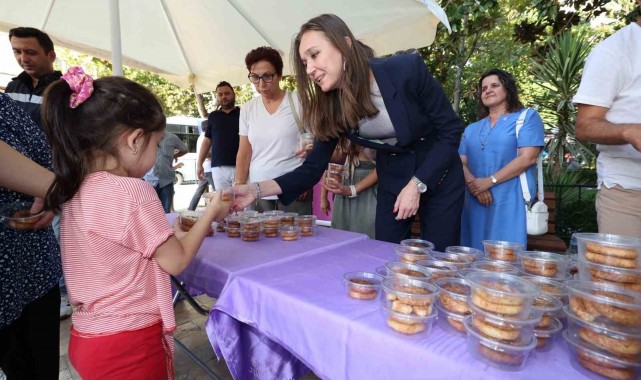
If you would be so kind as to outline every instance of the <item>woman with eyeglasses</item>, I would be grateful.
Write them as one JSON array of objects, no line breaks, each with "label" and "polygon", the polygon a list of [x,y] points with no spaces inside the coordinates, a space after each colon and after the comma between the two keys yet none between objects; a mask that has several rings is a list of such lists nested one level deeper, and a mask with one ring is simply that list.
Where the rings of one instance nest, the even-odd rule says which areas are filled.
[{"label": "woman with eyeglasses", "polygon": [[[256,90],[260,95],[244,105],[240,110],[239,130],[240,140],[236,163],[235,185],[268,180],[292,171],[301,165],[303,160],[294,154],[298,147],[301,133],[304,132],[297,115],[300,115],[300,103],[298,95],[281,89],[279,83],[282,77],[283,62],[279,52],[271,47],[259,47],[249,52],[244,59],[249,72],[248,78],[254,85]],[[312,198],[306,190],[292,203],[286,206],[274,195],[257,199],[255,204],[247,205],[261,212],[275,210],[294,212],[302,215],[311,214],[312,206]]]},{"label": "woman with eyeglasses", "polygon": [[376,168],[378,183],[375,229],[376,239],[397,243],[410,235],[411,225],[418,210],[420,214],[422,238],[432,241],[439,251],[450,245],[458,245],[460,238],[460,220],[465,188],[462,165],[457,152],[463,127],[440,85],[431,75],[421,57],[415,54],[404,54],[387,58],[375,58],[371,48],[356,39],[343,20],[334,15],[325,14],[314,18],[302,25],[293,42],[292,59],[296,73],[303,112],[302,121],[310,127],[316,138],[313,149],[307,156],[305,163],[293,172],[268,181],[260,181],[237,188],[236,209],[250,203],[257,196],[280,194],[279,199],[284,203],[288,203],[320,178],[340,138],[347,138],[355,144],[376,149]]}]

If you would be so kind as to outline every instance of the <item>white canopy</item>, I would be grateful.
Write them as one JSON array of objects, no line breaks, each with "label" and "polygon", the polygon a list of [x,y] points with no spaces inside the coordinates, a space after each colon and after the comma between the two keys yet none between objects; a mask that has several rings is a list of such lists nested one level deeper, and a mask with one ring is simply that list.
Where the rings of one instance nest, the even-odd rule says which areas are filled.
[{"label": "white canopy", "polygon": [[[357,37],[372,47],[379,55],[426,46],[432,43],[438,23],[442,22],[449,28],[445,12],[432,0],[126,0],[1,0],[0,15],[0,31],[6,31],[17,26],[32,26],[47,32],[58,45],[106,59],[111,59],[112,37],[121,34],[122,62],[127,65],[157,72],[179,86],[188,87],[193,84],[198,93],[212,91],[220,80],[227,80],[234,85],[247,83],[244,56],[251,50],[260,46],[271,46],[282,51],[285,64],[285,74],[289,73],[290,46],[292,38],[302,24],[312,17],[325,13],[333,13],[344,19]],[[110,17],[110,6],[119,7],[119,20]],[[113,62],[119,63],[118,44],[115,43]]]}]

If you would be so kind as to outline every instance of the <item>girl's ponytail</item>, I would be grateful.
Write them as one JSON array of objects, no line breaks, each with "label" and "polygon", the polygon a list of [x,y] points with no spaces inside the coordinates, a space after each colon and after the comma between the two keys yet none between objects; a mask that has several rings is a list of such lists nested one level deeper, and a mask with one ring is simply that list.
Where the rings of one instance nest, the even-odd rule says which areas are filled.
[{"label": "girl's ponytail", "polygon": [[86,155],[79,133],[78,110],[70,107],[69,100],[73,92],[67,82],[62,79],[48,86],[45,92],[44,99],[41,109],[41,116],[44,130],[52,148],[52,156],[55,179],[49,189],[45,199],[45,207],[58,213],[62,204],[73,197],[78,190],[88,171]]}]

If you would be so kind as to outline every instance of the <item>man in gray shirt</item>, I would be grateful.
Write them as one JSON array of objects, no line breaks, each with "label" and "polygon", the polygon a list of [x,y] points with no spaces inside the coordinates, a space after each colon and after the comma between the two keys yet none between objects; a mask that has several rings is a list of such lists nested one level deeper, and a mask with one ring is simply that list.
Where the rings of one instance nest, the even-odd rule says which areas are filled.
[{"label": "man in gray shirt", "polygon": [[157,158],[156,163],[148,173],[144,176],[144,180],[153,186],[157,193],[163,206],[165,213],[170,213],[174,194],[174,189],[173,184],[175,173],[174,175],[173,160],[186,154],[188,150],[185,144],[181,141],[179,137],[172,133],[165,130],[164,137],[161,141],[157,153]]}]

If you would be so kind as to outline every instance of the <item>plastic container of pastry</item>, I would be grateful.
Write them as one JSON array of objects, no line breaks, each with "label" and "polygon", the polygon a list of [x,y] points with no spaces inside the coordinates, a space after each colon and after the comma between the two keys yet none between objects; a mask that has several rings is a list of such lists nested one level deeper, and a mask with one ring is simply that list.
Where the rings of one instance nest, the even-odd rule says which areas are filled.
[{"label": "plastic container of pastry", "polygon": [[450,246],[445,248],[445,253],[455,254],[466,257],[470,257],[474,260],[471,261],[478,261],[483,260],[484,252],[478,249],[470,247],[460,246]]},{"label": "plastic container of pastry", "polygon": [[541,321],[541,312],[533,308],[529,314],[523,316],[517,315],[512,316],[490,312],[479,307],[470,301],[469,304],[472,314],[472,323],[476,330],[488,337],[497,340],[505,342],[514,342],[529,341],[533,336],[534,327]]},{"label": "plastic container of pastry", "polygon": [[452,334],[459,335],[463,336],[467,334],[464,324],[464,320],[467,315],[465,314],[459,314],[448,310],[441,305],[440,300],[436,303],[436,307],[438,311],[438,324],[442,330]]},{"label": "plastic container of pastry", "polygon": [[439,278],[434,283],[439,290],[439,302],[443,308],[450,312],[462,315],[468,315],[471,311],[467,301],[471,292],[471,288],[464,278]]},{"label": "plastic container of pastry", "polygon": [[263,236],[266,238],[274,238],[278,236],[280,225],[280,217],[277,215],[263,215],[262,219],[263,227]]},{"label": "plastic container of pastry", "polygon": [[400,262],[409,263],[411,264],[423,260],[430,258],[429,254],[430,250],[409,246],[397,245],[399,246],[394,247],[394,252],[398,257]]},{"label": "plastic container of pastry", "polygon": [[624,359],[608,353],[591,344],[584,341],[572,331],[566,330],[562,335],[568,346],[570,353],[570,361],[572,366],[580,373],[591,379],[605,379],[635,380],[641,378],[641,362],[631,359]]},{"label": "plastic container of pastry", "polygon": [[477,261],[470,264],[468,268],[472,269],[476,269],[486,271],[502,273],[510,274],[515,275],[519,274],[518,268],[508,263],[504,262],[483,260],[484,261]]},{"label": "plastic container of pastry", "polygon": [[611,325],[613,329],[618,330],[633,328],[641,328],[641,294],[623,289],[612,285],[576,280],[566,282],[569,292],[569,306],[571,311],[580,318],[588,322],[607,323]]},{"label": "plastic container of pastry", "polygon": [[346,291],[348,297],[359,300],[374,300],[378,299],[381,291],[382,281],[380,277],[373,273],[358,271],[345,273],[343,276],[343,281]]},{"label": "plastic container of pastry", "polygon": [[424,317],[433,313],[435,300],[438,295],[438,289],[433,285],[423,281],[415,280],[391,279],[385,279],[382,286],[384,295],[381,299],[383,306],[388,308],[392,311],[402,314]]},{"label": "plastic container of pastry", "polygon": [[582,341],[590,344],[608,353],[616,356],[630,358],[641,362],[641,328],[618,328],[604,321],[595,321],[589,322],[580,317],[571,310],[569,306],[564,306],[563,311],[567,318],[568,326],[567,330]]},{"label": "plastic container of pastry", "polygon": [[551,324],[546,327],[535,327],[533,331],[537,341],[537,345],[536,350],[540,352],[545,352],[551,350],[554,344],[560,336],[563,329],[563,325],[561,321],[557,318],[553,318]]},{"label": "plastic container of pastry", "polygon": [[542,316],[537,328],[545,328],[550,327],[553,323],[553,319],[557,318],[562,316],[562,312],[563,304],[561,300],[553,296],[545,294],[540,294],[535,297],[533,303],[533,307],[537,310],[541,312]]},{"label": "plastic container of pastry", "polygon": [[534,299],[540,292],[540,288],[531,282],[516,276],[502,273],[480,271],[468,274],[465,278],[468,282],[471,288],[470,302],[474,304],[480,308],[492,313],[508,315],[511,318],[524,318],[530,315]]},{"label": "plastic container of pastry", "polygon": [[413,335],[420,334],[423,336],[430,336],[434,322],[437,320],[438,313],[436,308],[432,309],[431,313],[425,316],[409,315],[394,311],[388,304],[383,304],[381,310],[384,317],[389,328],[399,333],[406,335]]},{"label": "plastic container of pastry", "polygon": [[629,290],[637,292],[641,292],[641,269],[626,269],[603,265],[584,260],[577,260],[578,274],[578,279],[581,280],[608,284],[620,287]]},{"label": "plastic container of pastry", "polygon": [[496,240],[484,240],[482,243],[484,247],[485,259],[492,260],[503,261],[513,263],[517,263],[519,254],[523,251],[524,246],[520,243]]},{"label": "plastic container of pastry", "polygon": [[508,343],[500,342],[487,337],[476,330],[472,323],[472,315],[465,318],[464,323],[467,333],[467,343],[468,351],[477,359],[489,365],[503,370],[514,371],[522,370],[526,365],[528,359],[537,345],[536,338],[532,335],[529,340],[521,340]]},{"label": "plastic container of pastry", "polygon": [[429,281],[433,275],[426,268],[413,264],[404,263],[400,262],[389,262],[385,264],[387,271],[388,277],[391,277],[405,279],[413,279],[425,281]]},{"label": "plastic container of pastry", "polygon": [[637,238],[610,234],[588,233],[576,233],[572,236],[576,237],[577,242],[578,258],[580,260],[593,262],[599,264],[611,266],[626,269],[641,269],[641,239]]},{"label": "plastic container of pastry", "polygon": [[554,253],[538,251],[524,251],[519,254],[518,259],[523,273],[533,275],[559,279],[567,279],[570,266],[572,262],[570,257]]},{"label": "plastic container of pastry", "polygon": [[293,212],[285,212],[281,214],[280,215],[281,219],[280,220],[281,226],[294,226],[295,224],[295,219],[298,214]]},{"label": "plastic container of pastry", "polygon": [[434,248],[434,244],[431,242],[425,240],[419,239],[405,239],[400,242],[401,245],[410,246],[419,248],[424,249],[428,251],[432,251]]},{"label": "plastic container of pastry", "polygon": [[436,260],[445,261],[453,264],[459,269],[464,269],[468,267],[474,260],[472,257],[442,252],[432,251],[431,256]]},{"label": "plastic container of pastry", "polygon": [[31,214],[30,210],[33,205],[33,202],[14,202],[0,207],[0,219],[4,222],[6,226],[12,229],[21,230],[33,229],[34,224],[44,216],[45,212],[41,211],[35,214]]},{"label": "plastic container of pastry", "polygon": [[454,264],[445,261],[435,260],[427,259],[429,260],[422,260],[415,263],[426,270],[431,274],[431,278],[430,282],[434,282],[437,278],[452,277],[457,277],[458,269]]},{"label": "plastic container of pastry", "polygon": [[240,222],[242,218],[239,214],[233,214],[226,217],[225,218],[225,223],[228,228],[236,229],[240,229]]},{"label": "plastic container of pastry", "polygon": [[300,227],[297,227],[293,225],[282,225],[280,229],[280,232],[281,240],[286,241],[295,241],[300,239]]},{"label": "plastic container of pastry", "polygon": [[569,292],[565,284],[559,281],[545,277],[539,276],[535,276],[525,275],[521,277],[531,282],[540,287],[542,294],[550,295],[559,299],[563,304],[567,304],[569,299]]},{"label": "plastic container of pastry", "polygon": [[316,223],[317,217],[314,215],[299,215],[295,217],[295,225],[299,227],[301,231],[301,236],[304,237],[312,236],[316,235],[317,231],[317,227]]}]

